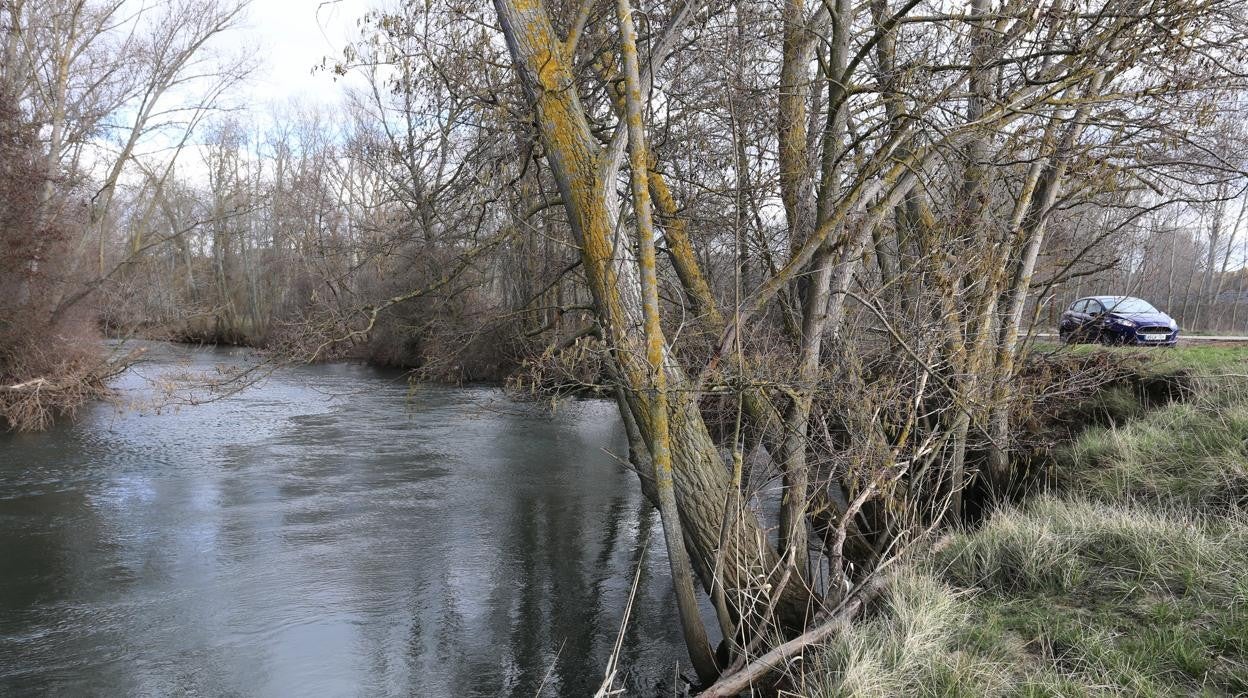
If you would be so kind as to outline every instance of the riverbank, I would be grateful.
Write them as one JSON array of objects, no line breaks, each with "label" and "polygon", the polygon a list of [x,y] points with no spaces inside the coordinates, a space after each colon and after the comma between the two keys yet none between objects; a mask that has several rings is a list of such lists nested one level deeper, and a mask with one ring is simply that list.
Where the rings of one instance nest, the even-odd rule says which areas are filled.
[{"label": "riverbank", "polygon": [[379,317],[367,333],[340,318],[332,319],[289,321],[272,320],[258,324],[243,318],[225,319],[212,314],[196,315],[162,323],[133,323],[111,318],[102,323],[101,331],[110,338],[132,338],[197,346],[245,347],[291,363],[320,363],[344,360],[360,361],[379,368],[394,368],[419,372],[422,379],[447,384],[502,384],[519,369],[526,358],[540,353],[542,347],[529,346],[517,321],[488,314],[447,319],[412,308],[403,313],[393,310]]},{"label": "riverbank", "polygon": [[807,657],[798,692],[809,696],[974,695],[1091,695],[1109,692],[1135,695],[1248,694],[1248,350],[1225,348],[1183,348],[1146,355],[1149,366],[1160,374],[1182,374],[1190,390],[1184,399],[1138,414],[1121,424],[1089,429],[1057,451],[1053,482],[1042,494],[992,515],[979,529],[955,534],[937,553],[911,560],[892,574],[889,588],[863,621]]}]

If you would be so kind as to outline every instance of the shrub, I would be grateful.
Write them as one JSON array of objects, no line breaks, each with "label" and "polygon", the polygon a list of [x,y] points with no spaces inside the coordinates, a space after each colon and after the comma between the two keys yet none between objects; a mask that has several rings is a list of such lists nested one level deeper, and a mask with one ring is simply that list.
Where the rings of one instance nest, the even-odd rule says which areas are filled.
[{"label": "shrub", "polygon": [[68,231],[83,223],[69,213],[82,207],[58,205],[55,215],[43,203],[53,198],[47,195],[74,197],[66,182],[54,180],[42,169],[34,131],[11,105],[0,103],[0,426],[24,430],[45,428],[56,414],[74,411],[86,401],[107,393],[105,379],[112,368],[100,357],[99,337],[83,305],[61,303],[68,296],[81,294],[83,286],[74,282],[73,266],[67,263],[69,252]]}]

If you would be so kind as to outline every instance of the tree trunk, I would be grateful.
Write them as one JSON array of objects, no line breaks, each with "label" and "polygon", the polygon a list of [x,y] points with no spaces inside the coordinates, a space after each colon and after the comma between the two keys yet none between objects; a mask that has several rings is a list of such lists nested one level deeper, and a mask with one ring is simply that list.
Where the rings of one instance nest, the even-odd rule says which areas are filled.
[{"label": "tree trunk", "polygon": [[1088,118],[1091,100],[1099,94],[1107,76],[1103,71],[1095,74],[1086,90],[1085,99],[1075,112],[1037,184],[1030,201],[1031,206],[1018,232],[1026,241],[1015,268],[1008,293],[1007,310],[1002,322],[995,371],[995,379],[991,405],[989,460],[988,466],[992,486],[1000,496],[1005,494],[1012,477],[1009,458],[1010,425],[1009,420],[1009,390],[1013,377],[1022,317],[1037,259],[1044,240],[1045,227],[1052,207],[1057,198],[1073,150]]},{"label": "tree trunk", "polygon": [[[618,211],[611,193],[613,182],[603,178],[604,165],[610,162],[591,132],[559,43],[544,9],[539,4],[515,0],[493,0],[509,50],[534,113],[549,164],[559,187],[572,230],[580,247],[585,274],[603,331],[639,429],[650,431],[655,404],[644,396],[649,377],[642,326],[642,306],[636,261],[627,247],[614,245]],[[701,416],[696,396],[682,370],[668,353],[664,363],[670,399],[669,428],[673,483],[691,559],[708,590],[713,578],[710,564],[716,557],[731,479]],[[725,541],[723,579],[728,591],[755,589],[775,577],[778,559],[753,514],[741,511]],[[809,594],[800,584],[785,585],[777,610],[784,625],[800,626]]]},{"label": "tree trunk", "polygon": [[638,232],[646,356],[652,384],[649,393],[651,423],[649,449],[653,465],[660,512],[678,609],[686,646],[700,681],[709,684],[718,677],[718,669],[700,618],[693,583],[693,573],[685,545],[673,481],[665,363],[666,343],[660,321],[659,300],[653,225],[648,182],[649,163],[642,123],[642,103],[635,32],[629,0],[617,0],[617,10],[619,19],[626,91],[625,119],[628,135],[632,192]]}]

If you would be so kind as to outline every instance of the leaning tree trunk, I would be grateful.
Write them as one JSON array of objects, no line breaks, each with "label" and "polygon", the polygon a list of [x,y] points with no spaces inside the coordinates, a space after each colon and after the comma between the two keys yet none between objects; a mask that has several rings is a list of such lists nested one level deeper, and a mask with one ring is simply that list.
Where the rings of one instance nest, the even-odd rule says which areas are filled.
[{"label": "leaning tree trunk", "polygon": [[693,573],[684,540],[673,481],[665,363],[666,344],[660,320],[653,219],[649,197],[648,173],[649,165],[642,121],[642,103],[635,31],[629,0],[617,0],[617,9],[619,17],[626,92],[626,118],[631,181],[639,244],[646,356],[652,384],[648,397],[652,405],[649,451],[652,459],[659,506],[681,624],[687,648],[700,680],[708,684],[717,678],[718,670],[700,617],[693,584]]},{"label": "leaning tree trunk", "polygon": [[[532,108],[549,164],[557,182],[574,236],[580,247],[587,282],[630,409],[647,442],[653,442],[655,402],[645,396],[650,372],[646,357],[641,293],[637,263],[627,246],[614,244],[619,211],[612,192],[614,177],[607,177],[609,158],[591,132],[573,82],[569,61],[542,5],[523,0],[493,0],[510,53]],[[708,431],[687,377],[668,352],[663,363],[670,395],[669,414],[673,485],[691,558],[705,587],[710,589],[731,482],[729,474]],[[731,524],[730,534],[724,537],[722,580],[728,590],[756,588],[773,579],[779,562],[754,515],[742,510]],[[785,584],[777,609],[782,624],[799,627],[809,594],[801,584]]]},{"label": "leaning tree trunk", "polygon": [[1022,318],[1036,264],[1044,239],[1047,220],[1058,195],[1075,145],[1088,119],[1091,102],[1100,92],[1107,75],[1102,71],[1095,74],[1088,85],[1084,100],[1075,112],[1043,171],[1037,178],[1029,178],[1027,190],[1030,206],[1025,218],[1015,218],[1020,224],[1014,239],[1022,247],[1008,291],[1007,310],[1002,321],[995,370],[995,380],[991,402],[988,465],[990,481],[998,496],[1005,495],[1012,477],[1009,455],[1010,437],[1010,415],[1009,392],[1014,375]]}]

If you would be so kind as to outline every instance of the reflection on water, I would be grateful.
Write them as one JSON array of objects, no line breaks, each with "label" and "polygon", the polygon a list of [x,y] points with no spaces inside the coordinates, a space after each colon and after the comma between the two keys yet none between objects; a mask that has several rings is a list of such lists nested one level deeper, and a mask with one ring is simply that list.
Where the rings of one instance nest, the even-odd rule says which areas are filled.
[{"label": "reflection on water", "polygon": [[[611,456],[625,448],[612,403],[577,401],[552,414],[508,400],[495,389],[421,387],[411,392],[399,375],[350,364],[285,369],[239,395],[207,405],[142,414],[96,405],[77,420],[41,434],[0,434],[0,695],[51,694],[94,695],[584,695],[596,689],[616,634],[635,566],[644,558],[643,582],[623,649],[630,690],[637,695],[672,691],[677,663],[683,660],[656,515],[642,502],[634,478]],[[141,373],[150,377],[188,360],[196,370],[243,362],[238,353],[157,346]],[[133,395],[145,391],[145,381],[131,373],[119,384]]]}]

